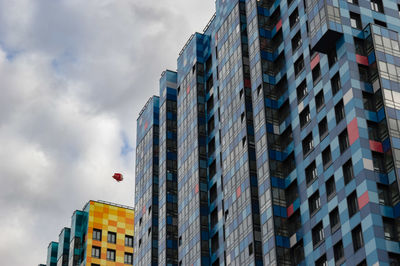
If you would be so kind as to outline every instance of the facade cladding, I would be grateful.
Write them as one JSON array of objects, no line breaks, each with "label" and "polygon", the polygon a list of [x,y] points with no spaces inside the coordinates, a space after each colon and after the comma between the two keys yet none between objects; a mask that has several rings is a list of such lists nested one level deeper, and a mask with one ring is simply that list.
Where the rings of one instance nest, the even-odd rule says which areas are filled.
[{"label": "facade cladding", "polygon": [[398,181],[400,170],[400,4],[392,0],[282,0],[217,0],[215,14],[203,32],[193,34],[179,55],[177,73],[166,71],[161,78],[160,98],[152,97],[139,116],[137,134],[136,184],[135,265],[400,265],[400,199]]},{"label": "facade cladding", "polygon": [[50,242],[48,252],[47,266],[56,266],[111,265],[133,265],[133,254],[134,212],[131,207],[124,206],[101,201],[89,201],[85,206],[82,211],[76,210],[73,215],[71,221],[71,228],[64,228],[59,235],[59,242]]}]

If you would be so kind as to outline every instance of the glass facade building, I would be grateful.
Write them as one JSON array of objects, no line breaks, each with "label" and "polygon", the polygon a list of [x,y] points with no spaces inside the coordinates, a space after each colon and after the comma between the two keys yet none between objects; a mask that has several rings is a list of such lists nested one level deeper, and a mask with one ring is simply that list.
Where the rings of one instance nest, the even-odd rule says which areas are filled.
[{"label": "glass facade building", "polygon": [[138,118],[136,158],[135,231],[135,265],[389,265],[400,265],[400,198],[398,185],[400,170],[400,3],[393,0],[216,0],[216,12],[202,33],[194,33],[178,55],[177,72],[167,71],[162,74],[160,85],[160,97],[152,96]]}]

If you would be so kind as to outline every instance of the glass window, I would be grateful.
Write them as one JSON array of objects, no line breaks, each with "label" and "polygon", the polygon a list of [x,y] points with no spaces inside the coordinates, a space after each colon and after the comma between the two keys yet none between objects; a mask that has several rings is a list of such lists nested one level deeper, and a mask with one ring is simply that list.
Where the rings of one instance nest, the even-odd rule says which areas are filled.
[{"label": "glass window", "polygon": [[314,215],[319,209],[321,205],[319,193],[319,191],[316,191],[309,199],[309,206],[310,216]]},{"label": "glass window", "polygon": [[315,263],[315,266],[328,266],[327,259],[326,255],[325,254],[319,258]]},{"label": "glass window", "polygon": [[299,20],[299,15],[297,7],[292,13],[289,18],[290,28],[291,28],[295,25],[296,25]]},{"label": "glass window", "polygon": [[93,240],[101,241],[101,239],[102,231],[99,229],[93,229]]},{"label": "glass window", "polygon": [[115,261],[115,250],[109,249],[107,249],[107,260],[114,261]]},{"label": "glass window", "polygon": [[304,62],[303,55],[301,55],[296,61],[294,64],[294,66],[295,76],[296,76],[301,73],[304,69]]},{"label": "glass window", "polygon": [[133,247],[133,236],[125,236],[125,246],[132,247]]},{"label": "glass window", "polygon": [[342,241],[339,241],[338,243],[334,245],[334,256],[336,264],[337,265],[344,260],[344,252],[343,245]]},{"label": "glass window", "polygon": [[314,148],[314,146],[312,132],[310,134],[306,136],[302,143],[303,151],[303,155],[305,156],[309,154]]},{"label": "glass window", "polygon": [[132,266],[133,262],[133,254],[131,253],[125,253],[124,256],[124,263],[127,264],[131,264]]},{"label": "glass window", "polygon": [[116,241],[116,233],[114,232],[108,232],[107,239],[109,244],[110,243],[114,243],[115,245]]},{"label": "glass window", "polygon": [[307,91],[306,80],[303,80],[300,85],[296,88],[297,94],[297,98],[299,103],[307,94]]},{"label": "glass window", "polygon": [[343,120],[345,116],[345,111],[344,107],[343,100],[339,101],[335,106],[335,115],[337,125],[341,120]]},{"label": "glass window", "polygon": [[311,118],[309,106],[308,106],[306,107],[305,107],[303,111],[300,114],[300,125],[302,129],[305,125],[307,125],[311,120]]},{"label": "glass window", "polygon": [[331,211],[329,215],[331,230],[332,233],[336,231],[339,227],[340,229],[340,217],[338,207],[335,208],[335,209]]},{"label": "glass window", "polygon": [[101,248],[100,247],[92,246],[92,257],[95,258],[100,258],[101,250]]},{"label": "glass window", "polygon": [[292,52],[295,52],[302,44],[301,32],[299,30],[294,37],[293,37],[291,41],[292,47]]},{"label": "glass window", "polygon": [[377,184],[379,200],[379,202],[382,206],[383,205],[391,206],[391,194],[390,187],[386,185],[382,184]]},{"label": "glass window", "polygon": [[320,64],[318,64],[313,68],[312,72],[312,76],[314,84],[318,82],[320,79],[321,75],[321,71]]},{"label": "glass window", "polygon": [[362,29],[362,26],[361,19],[360,15],[352,12],[350,12],[350,23],[353,28]]},{"label": "glass window", "polygon": [[344,180],[346,185],[354,178],[354,174],[352,160],[350,159],[345,164],[344,163],[342,168],[343,172]]},{"label": "glass window", "polygon": [[326,182],[326,188],[327,198],[329,199],[333,197],[336,193],[336,189],[334,176],[330,177]]},{"label": "glass window", "polygon": [[360,224],[352,230],[352,236],[354,252],[355,252],[360,249],[364,245],[362,231],[361,224]]},{"label": "glass window", "polygon": [[314,160],[305,170],[306,178],[307,185],[311,184],[317,177],[317,173],[316,164]]},{"label": "glass window", "polygon": [[325,170],[328,166],[329,167],[332,162],[332,159],[330,147],[329,145],[322,153],[322,159],[324,168]]},{"label": "glass window", "polygon": [[347,203],[348,207],[349,217],[351,217],[358,212],[358,201],[356,192],[354,190],[347,198]]},{"label": "glass window", "polygon": [[346,128],[339,136],[339,142],[340,150],[341,154],[343,154],[345,150],[346,151],[350,144],[349,143],[348,135],[347,130]]},{"label": "glass window", "polygon": [[324,105],[325,103],[324,99],[324,95],[323,88],[315,97],[316,107],[317,111],[320,111]]},{"label": "glass window", "polygon": [[324,139],[328,134],[328,127],[327,118],[325,117],[319,122],[318,126],[320,138],[320,140]]},{"label": "glass window", "polygon": [[338,72],[332,77],[331,82],[332,92],[334,96],[341,88],[341,83],[340,79],[339,72]]},{"label": "glass window", "polygon": [[313,245],[314,249],[324,240],[324,232],[323,225],[322,221],[316,225],[312,230]]},{"label": "glass window", "polygon": [[372,10],[377,12],[384,13],[383,3],[382,0],[371,0],[370,5],[371,3],[371,8]]},{"label": "glass window", "polygon": [[336,49],[331,49],[328,53],[328,64],[330,68],[338,61]]},{"label": "glass window", "polygon": [[397,239],[396,224],[396,220],[384,217],[383,218],[383,223],[385,239],[393,241],[397,241],[398,237]]}]

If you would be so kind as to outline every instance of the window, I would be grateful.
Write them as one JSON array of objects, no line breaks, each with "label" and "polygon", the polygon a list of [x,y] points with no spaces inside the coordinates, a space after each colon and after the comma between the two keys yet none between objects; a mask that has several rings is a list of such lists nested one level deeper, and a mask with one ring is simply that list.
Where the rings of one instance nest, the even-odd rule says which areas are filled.
[{"label": "window", "polygon": [[330,68],[338,61],[336,49],[331,49],[328,53],[328,64]]},{"label": "window", "polygon": [[352,160],[350,159],[344,164],[343,165],[342,170],[343,168],[343,172],[344,180],[346,185],[354,178],[354,174]]},{"label": "window", "polygon": [[347,2],[355,5],[358,5],[358,0],[347,0]]},{"label": "window", "polygon": [[374,94],[363,91],[362,93],[363,97],[363,104],[365,109],[371,111],[375,111],[375,105],[374,98]]},{"label": "window", "polygon": [[308,155],[314,148],[314,146],[312,132],[310,134],[306,136],[304,140],[302,141],[303,153],[304,156]]},{"label": "window", "polygon": [[93,229],[93,240],[101,241],[102,231],[98,229]]},{"label": "window", "polygon": [[396,266],[400,265],[400,255],[395,253],[389,253],[389,265],[392,266]]},{"label": "window", "polygon": [[366,260],[364,260],[358,264],[356,265],[359,266],[368,266]]},{"label": "window", "polygon": [[306,177],[306,181],[307,185],[311,184],[312,182],[312,181],[316,180],[317,176],[317,173],[316,164],[314,160],[305,170]]},{"label": "window", "polygon": [[370,3],[371,4],[371,8],[372,10],[377,12],[384,13],[383,3],[382,0],[371,0]]},{"label": "window", "polygon": [[101,250],[101,248],[100,247],[92,246],[92,257],[95,258],[100,258]]},{"label": "window", "polygon": [[398,6],[398,10],[399,12],[398,13],[400,17],[400,4],[396,5]]},{"label": "window", "polygon": [[360,15],[352,12],[350,12],[350,23],[353,28],[362,29],[362,26],[361,19]]},{"label": "window", "polygon": [[386,172],[385,171],[385,167],[384,158],[382,153],[374,152],[372,152],[372,157],[373,161],[374,171],[382,173]]},{"label": "window", "polygon": [[297,7],[292,13],[289,18],[290,28],[293,28],[294,24],[295,26],[299,20],[299,15]]},{"label": "window", "polygon": [[340,217],[338,209],[338,207],[335,208],[335,209],[330,212],[329,217],[330,221],[331,231],[333,233],[340,228]]},{"label": "window", "polygon": [[338,71],[332,78],[331,80],[332,94],[335,95],[341,88],[341,83],[339,73]]},{"label": "window", "polygon": [[307,91],[306,80],[302,80],[304,81],[302,82],[301,83],[297,88],[296,90],[297,92],[297,98],[299,103],[307,94]]},{"label": "window", "polygon": [[315,97],[316,107],[317,111],[320,111],[324,105],[325,104],[324,99],[324,95],[323,88]]},{"label": "window", "polygon": [[365,43],[363,39],[358,38],[354,37],[354,41],[356,54],[360,55],[365,56],[367,55],[365,49]]},{"label": "window", "polygon": [[216,200],[217,196],[217,184],[214,184],[210,189],[210,203],[214,202]]},{"label": "window", "polygon": [[344,107],[343,100],[339,101],[335,106],[335,115],[337,125],[341,120],[343,120],[345,116],[345,112]]},{"label": "window", "polygon": [[131,236],[125,236],[125,246],[132,247],[133,247],[133,237]]},{"label": "window", "polygon": [[310,216],[313,216],[319,209],[321,205],[320,204],[320,200],[319,191],[316,191],[309,199],[309,206]]},{"label": "window", "polygon": [[349,143],[347,129],[345,129],[339,136],[339,142],[340,150],[341,154],[343,154],[345,150],[346,151],[350,144]]},{"label": "window", "polygon": [[386,22],[374,19],[374,23],[377,25],[384,27],[387,27],[387,23]]},{"label": "window", "polygon": [[310,109],[309,111],[309,106],[307,106],[300,114],[300,124],[301,128],[302,128],[308,124],[311,120]]},{"label": "window", "polygon": [[372,140],[376,141],[380,141],[379,134],[379,125],[376,123],[371,121],[367,121],[368,133],[369,139]]},{"label": "window", "polygon": [[315,266],[328,266],[327,259],[326,255],[325,254],[319,258],[315,263]]},{"label": "window", "polygon": [[396,222],[394,219],[393,219],[383,217],[383,223],[384,233],[385,239],[395,241],[397,241]]},{"label": "window", "polygon": [[296,76],[301,73],[304,69],[304,62],[303,55],[301,55],[296,61],[294,64],[294,66],[295,76]]},{"label": "window", "polygon": [[114,261],[115,261],[115,250],[109,249],[107,249],[107,260]]},{"label": "window", "polygon": [[107,239],[108,243],[114,243],[115,245],[116,241],[116,233],[112,232],[108,232]]},{"label": "window", "polygon": [[357,195],[355,191],[354,190],[347,198],[347,203],[348,207],[349,217],[351,217],[358,212],[358,204]]},{"label": "window", "polygon": [[336,189],[334,176],[331,177],[327,180],[325,186],[326,184],[326,191],[328,200],[332,198],[336,193]]},{"label": "window", "polygon": [[364,82],[369,83],[369,68],[366,66],[358,64],[359,73],[360,77],[360,81]]},{"label": "window", "polygon": [[318,126],[320,138],[321,142],[328,134],[328,127],[327,118],[325,117],[319,122]]},{"label": "window", "polygon": [[342,241],[339,241],[338,243],[334,245],[334,256],[336,265],[337,265],[344,260],[344,252],[343,245]]},{"label": "window", "polygon": [[392,205],[391,200],[391,192],[389,186],[381,184],[378,184],[377,187],[378,188],[379,204],[384,205],[390,206]]},{"label": "window", "polygon": [[322,221],[316,225],[312,230],[312,234],[313,244],[314,250],[324,239],[324,234],[323,225]]},{"label": "window", "polygon": [[320,80],[321,76],[321,70],[319,62],[313,69],[312,72],[312,76],[314,84],[318,82]]},{"label": "window", "polygon": [[329,145],[322,153],[322,158],[324,169],[328,168],[331,164],[332,163],[332,159],[330,147]]},{"label": "window", "polygon": [[362,231],[361,225],[359,225],[353,229],[352,232],[352,237],[354,252],[355,252],[360,249],[364,245]]},{"label": "window", "polygon": [[125,253],[124,256],[124,263],[127,264],[131,264],[132,266],[133,262],[133,254],[131,253]]},{"label": "window", "polygon": [[291,41],[292,47],[292,52],[294,53],[302,44],[301,32],[299,30],[292,39]]}]

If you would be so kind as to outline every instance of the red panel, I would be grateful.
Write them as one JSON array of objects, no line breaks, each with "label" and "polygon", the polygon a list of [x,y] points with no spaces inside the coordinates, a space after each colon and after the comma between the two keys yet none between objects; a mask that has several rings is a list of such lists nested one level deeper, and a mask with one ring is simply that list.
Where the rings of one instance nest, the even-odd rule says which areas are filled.
[{"label": "red panel", "polygon": [[377,142],[377,141],[370,140],[369,142],[370,146],[370,149],[373,151],[383,153],[383,146],[381,142]]},{"label": "red panel", "polygon": [[369,65],[368,60],[369,59],[365,56],[360,55],[356,54],[356,62],[360,64],[368,66]]},{"label": "red panel", "polygon": [[287,217],[290,217],[294,212],[294,207],[292,203],[287,209]]},{"label": "red panel", "polygon": [[251,88],[251,83],[249,79],[245,79],[244,82],[244,86],[247,88]]},{"label": "red panel", "polygon": [[236,191],[236,194],[237,198],[240,197],[241,193],[241,187],[239,186]]},{"label": "red panel", "polygon": [[190,90],[190,86],[188,86],[186,92],[187,90],[187,94],[189,94]]},{"label": "red panel", "polygon": [[368,192],[367,190],[365,193],[358,198],[358,201],[359,209],[362,209],[365,205],[369,203],[369,199]]},{"label": "red panel", "polygon": [[347,129],[349,138],[349,142],[351,146],[359,137],[359,134],[357,122],[357,118],[355,118],[348,124]]},{"label": "red panel", "polygon": [[144,205],[142,209],[142,214],[145,214],[146,210],[146,207]]},{"label": "red panel", "polygon": [[276,32],[277,32],[281,29],[282,25],[282,19],[280,19],[278,23],[276,25]]},{"label": "red panel", "polygon": [[195,189],[195,190],[196,195],[199,191],[199,184],[196,184]]},{"label": "red panel", "polygon": [[146,122],[145,125],[145,131],[148,127],[148,122]]},{"label": "red panel", "polygon": [[313,69],[320,61],[320,57],[318,53],[312,60],[311,63],[311,69]]},{"label": "red panel", "polygon": [[218,33],[215,34],[215,40],[217,44],[218,41]]}]

